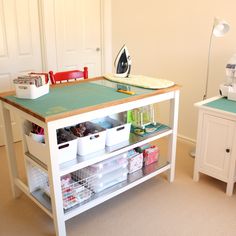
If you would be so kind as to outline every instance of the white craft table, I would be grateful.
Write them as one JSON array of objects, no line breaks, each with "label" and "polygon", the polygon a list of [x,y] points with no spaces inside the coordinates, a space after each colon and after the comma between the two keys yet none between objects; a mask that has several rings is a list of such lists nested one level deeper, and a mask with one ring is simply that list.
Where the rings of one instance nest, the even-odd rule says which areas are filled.
[{"label": "white craft table", "polygon": [[[65,221],[143,182],[163,172],[167,172],[170,183],[174,180],[175,169],[176,145],[179,98],[179,91],[180,87],[176,85],[166,89],[156,90],[151,90],[134,87],[131,88],[137,94],[133,95],[122,94],[116,92],[116,83],[108,81],[101,77],[68,84],[58,85],[50,89],[50,93],[35,100],[23,100],[15,98],[11,93],[1,94],[0,101],[4,123],[7,154],[9,162],[10,176],[13,196],[16,197],[23,192],[53,219],[57,236],[66,236]],[[146,137],[138,137],[135,135],[130,135],[130,140],[125,144],[119,146],[108,148],[102,151],[86,157],[77,156],[76,159],[59,165],[57,158],[58,151],[57,146],[57,137],[56,133],[57,129],[77,124],[83,122],[102,117],[123,112],[150,104],[160,103],[158,102],[170,101],[170,119],[168,128]],[[77,170],[107,159],[142,145],[166,136],[169,138],[169,143],[168,156],[160,159],[155,165],[143,168],[141,172],[129,175],[127,180],[99,194],[95,195],[88,201],[66,211],[63,208],[63,202],[61,190],[61,177]],[[24,125],[26,121],[34,123],[44,128],[45,133],[46,163],[40,162],[37,157],[30,154],[26,145]],[[14,111],[20,118],[22,122],[22,140],[25,163],[28,177],[28,184],[25,184],[19,177],[14,150],[10,115],[10,111]],[[50,191],[50,198],[46,199],[34,188],[35,184],[30,177],[30,167],[37,167],[48,176]]]}]

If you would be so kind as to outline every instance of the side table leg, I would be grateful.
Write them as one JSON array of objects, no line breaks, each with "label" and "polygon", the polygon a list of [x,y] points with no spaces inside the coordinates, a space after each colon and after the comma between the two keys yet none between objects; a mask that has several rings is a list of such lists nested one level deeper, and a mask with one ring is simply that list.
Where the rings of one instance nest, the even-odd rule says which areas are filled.
[{"label": "side table leg", "polygon": [[194,168],[193,180],[196,182],[200,181],[199,180],[199,171],[195,169]]},{"label": "side table leg", "polygon": [[233,181],[229,181],[227,184],[226,193],[228,196],[232,196],[233,193],[234,183]]}]

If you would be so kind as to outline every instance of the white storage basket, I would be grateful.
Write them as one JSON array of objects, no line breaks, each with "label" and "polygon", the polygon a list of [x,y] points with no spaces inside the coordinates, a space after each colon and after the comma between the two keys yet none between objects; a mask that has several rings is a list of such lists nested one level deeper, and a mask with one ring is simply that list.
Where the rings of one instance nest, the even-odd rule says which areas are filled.
[{"label": "white storage basket", "polygon": [[105,148],[106,132],[107,131],[103,128],[91,122],[85,122],[87,127],[91,128],[92,130],[96,130],[96,133],[90,134],[86,136],[77,138],[77,153],[82,156],[90,154],[97,151],[101,150]]},{"label": "white storage basket", "polygon": [[32,84],[33,85],[27,84],[15,84],[16,93],[16,97],[26,99],[35,99],[48,93],[49,93],[49,83],[48,83],[36,88],[36,85]]},{"label": "white storage basket", "polygon": [[[77,139],[73,140],[63,143],[60,144],[55,147],[57,150],[58,155],[57,156],[59,164],[75,159],[77,156]],[[31,137],[25,134],[27,146],[30,154],[31,154],[44,163],[47,164],[47,151],[45,143],[41,143],[36,141]]]},{"label": "white storage basket", "polygon": [[[109,117],[105,117],[105,118],[97,120],[94,121],[99,125],[104,128],[107,128],[106,136],[106,146],[112,146],[128,140],[129,140],[130,129],[131,127],[131,123],[129,123],[125,124],[117,120],[113,119]],[[105,126],[111,127],[112,128],[108,128]]]},{"label": "white storage basket", "polygon": [[77,158],[77,140],[75,139],[58,145],[57,146],[58,156],[59,164],[72,160]]},{"label": "white storage basket", "polygon": [[47,152],[45,143],[41,143],[36,141],[31,137],[27,135],[25,135],[26,141],[26,142],[28,149],[29,153],[31,154],[42,162],[46,164],[47,164]]}]

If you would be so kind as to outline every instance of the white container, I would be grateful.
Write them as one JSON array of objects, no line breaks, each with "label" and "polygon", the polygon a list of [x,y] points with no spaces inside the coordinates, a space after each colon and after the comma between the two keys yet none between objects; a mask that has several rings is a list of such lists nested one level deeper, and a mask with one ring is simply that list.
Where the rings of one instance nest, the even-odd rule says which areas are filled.
[{"label": "white container", "polygon": [[117,178],[107,179],[103,181],[98,182],[98,181],[93,184],[92,187],[93,191],[96,193],[98,193],[104,190],[117,184],[126,180],[127,180],[127,173],[129,172],[125,171],[127,172],[123,172],[120,176],[115,177]]},{"label": "white container", "polygon": [[58,154],[58,158],[59,164],[72,160],[77,158],[77,139],[76,139],[57,145]]},{"label": "white container", "polygon": [[[58,153],[57,157],[58,159],[59,164],[75,159],[77,156],[77,139],[76,139],[57,145],[55,148],[57,149]],[[27,146],[30,154],[31,154],[41,161],[47,165],[47,148],[45,143],[41,143],[36,141],[31,137],[25,134]]]},{"label": "white container", "polygon": [[112,128],[107,128],[106,139],[106,146],[112,146],[128,140],[129,138],[131,123],[123,124],[123,123],[113,119],[109,117],[105,117],[105,118],[95,121],[96,123],[104,128],[105,128],[103,125],[104,122],[110,124]]},{"label": "white container", "polygon": [[102,128],[97,126],[96,124],[92,124],[91,122],[87,122],[85,122],[90,124],[88,125],[93,125],[99,132],[82,137],[78,137],[77,140],[77,153],[82,156],[90,154],[97,151],[101,150],[105,148],[106,132],[106,130]]},{"label": "white container", "polygon": [[37,87],[33,84],[34,85],[26,84],[15,84],[16,93],[16,97],[20,98],[29,99],[35,99],[48,93],[49,93],[49,83],[46,84],[39,87]]},{"label": "white container", "polygon": [[47,158],[46,160],[47,154],[47,152],[45,143],[41,143],[36,141],[31,137],[27,135],[25,135],[27,145],[29,153],[31,154],[42,162],[46,164],[47,164]]}]

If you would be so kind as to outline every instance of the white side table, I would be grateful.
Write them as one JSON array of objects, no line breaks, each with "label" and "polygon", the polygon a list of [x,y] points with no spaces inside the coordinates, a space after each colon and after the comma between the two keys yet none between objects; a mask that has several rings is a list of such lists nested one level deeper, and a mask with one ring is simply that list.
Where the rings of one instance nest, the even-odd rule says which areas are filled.
[{"label": "white side table", "polygon": [[208,175],[227,183],[226,195],[232,196],[234,184],[236,180],[235,166],[236,162],[236,102],[225,99],[227,98],[215,97],[195,104],[195,106],[199,108],[198,123],[198,129],[194,173],[194,181],[198,181],[200,172]]}]

